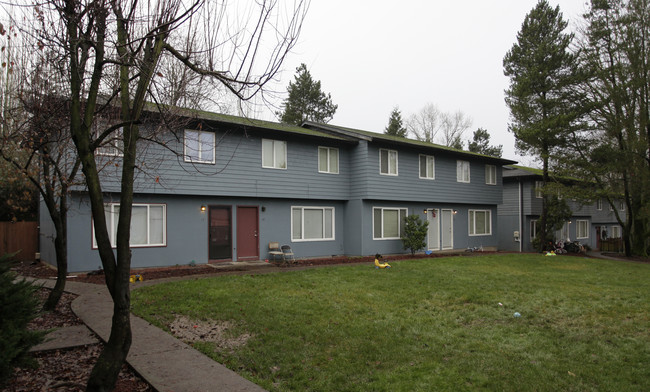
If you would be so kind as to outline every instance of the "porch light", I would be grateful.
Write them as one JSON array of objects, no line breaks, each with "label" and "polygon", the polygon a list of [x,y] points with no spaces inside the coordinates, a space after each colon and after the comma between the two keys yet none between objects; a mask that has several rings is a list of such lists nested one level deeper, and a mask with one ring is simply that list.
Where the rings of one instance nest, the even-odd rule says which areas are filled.
[{"label": "porch light", "polygon": [[427,210],[426,207],[423,211],[424,214],[427,214]]},{"label": "porch light", "polygon": [[454,208],[453,213],[454,215],[458,213],[458,210],[455,210]]},{"label": "porch light", "polygon": [[206,211],[206,207],[205,205],[201,205],[200,209],[203,213],[204,212]]}]

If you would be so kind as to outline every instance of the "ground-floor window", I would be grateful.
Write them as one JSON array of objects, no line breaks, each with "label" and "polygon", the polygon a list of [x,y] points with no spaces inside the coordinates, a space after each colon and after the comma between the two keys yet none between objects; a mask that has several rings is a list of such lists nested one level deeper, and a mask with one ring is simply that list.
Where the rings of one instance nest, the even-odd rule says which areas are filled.
[{"label": "ground-floor window", "polygon": [[589,224],[588,220],[577,220],[576,235],[577,239],[584,239],[589,238]]},{"label": "ground-floor window", "polygon": [[399,239],[403,237],[404,231],[404,224],[407,214],[407,208],[391,208],[375,207],[373,210],[373,239]]},{"label": "ground-floor window", "polygon": [[335,211],[333,207],[292,207],[292,241],[334,240],[335,236]]},{"label": "ground-floor window", "polygon": [[612,226],[611,225],[609,238],[621,238],[621,227],[617,225],[613,225],[615,226]]},{"label": "ground-floor window", "polygon": [[[139,204],[133,203],[132,208],[130,243],[131,248],[132,247],[166,246],[166,204]],[[112,246],[116,247],[116,238],[120,207],[119,203],[110,203],[105,205],[105,213],[107,228]],[[97,243],[95,237],[94,223],[92,229],[93,247],[97,249]]]},{"label": "ground-floor window", "polygon": [[491,235],[491,210],[469,210],[469,236],[487,235]]},{"label": "ground-floor window", "polygon": [[537,233],[537,220],[531,220],[530,223],[530,241],[533,242],[533,241],[536,237]]}]

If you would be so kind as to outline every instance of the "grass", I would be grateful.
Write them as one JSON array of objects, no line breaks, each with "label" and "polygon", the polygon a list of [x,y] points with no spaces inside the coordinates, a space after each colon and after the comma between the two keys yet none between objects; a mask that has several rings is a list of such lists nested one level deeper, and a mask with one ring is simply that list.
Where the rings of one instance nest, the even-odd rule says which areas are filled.
[{"label": "grass", "polygon": [[260,275],[227,276],[157,285],[132,292],[133,312],[166,330],[178,314],[197,320],[229,321],[233,326],[228,332],[233,338],[247,333],[253,335],[245,345],[233,349],[209,342],[196,342],[193,346],[266,389],[274,391],[452,391],[464,390],[543,391],[650,391],[650,265],[561,256],[549,257],[538,255],[498,254],[474,257],[452,257],[392,262],[393,269],[379,271],[365,264]]}]

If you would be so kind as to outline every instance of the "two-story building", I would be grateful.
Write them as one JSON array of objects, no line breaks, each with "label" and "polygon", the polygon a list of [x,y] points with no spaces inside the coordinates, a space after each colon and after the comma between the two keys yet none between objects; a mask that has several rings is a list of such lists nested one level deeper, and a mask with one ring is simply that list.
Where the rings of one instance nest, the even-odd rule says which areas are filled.
[{"label": "two-story building", "polygon": [[[503,201],[498,208],[498,222],[500,230],[498,234],[498,246],[500,250],[530,252],[534,252],[533,240],[536,235],[536,224],[541,214],[542,206],[542,193],[543,179],[541,170],[519,166],[503,166]],[[601,240],[608,238],[621,238],[621,228],[617,220],[612,207],[601,198],[586,204],[571,200],[567,201],[573,215],[555,235],[556,241],[577,241],[594,249],[600,249]],[[622,216],[625,216],[624,204],[620,202],[619,207]]]},{"label": "two-story building", "polygon": [[[307,122],[301,127],[212,113],[201,112],[181,129],[162,137],[162,143],[141,142],[134,198],[131,241],[133,267],[167,266],[210,262],[267,259],[269,241],[290,244],[297,258],[405,253],[400,239],[405,215],[417,214],[429,223],[427,249],[435,252],[481,246],[485,249],[497,249],[499,244],[497,206],[502,203],[502,167],[514,161],[481,155],[424,142],[353,129]],[[69,271],[94,270],[100,265],[88,199],[82,187],[72,194],[68,222]],[[119,173],[120,149],[119,144],[103,146],[96,154],[101,166],[109,232],[114,240],[119,209]],[[41,214],[41,255],[44,260],[54,263],[53,230],[46,214]]]}]

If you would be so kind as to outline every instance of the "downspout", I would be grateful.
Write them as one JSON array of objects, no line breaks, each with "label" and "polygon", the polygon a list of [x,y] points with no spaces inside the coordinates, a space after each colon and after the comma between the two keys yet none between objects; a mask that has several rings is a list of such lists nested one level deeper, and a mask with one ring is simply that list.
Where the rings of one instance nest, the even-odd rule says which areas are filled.
[{"label": "downspout", "polygon": [[519,179],[518,183],[519,193],[518,197],[519,211],[519,234],[520,232],[519,239],[519,253],[523,252],[523,243],[524,239],[523,226],[523,211],[522,200],[523,196],[522,191],[522,186],[521,179]]}]

